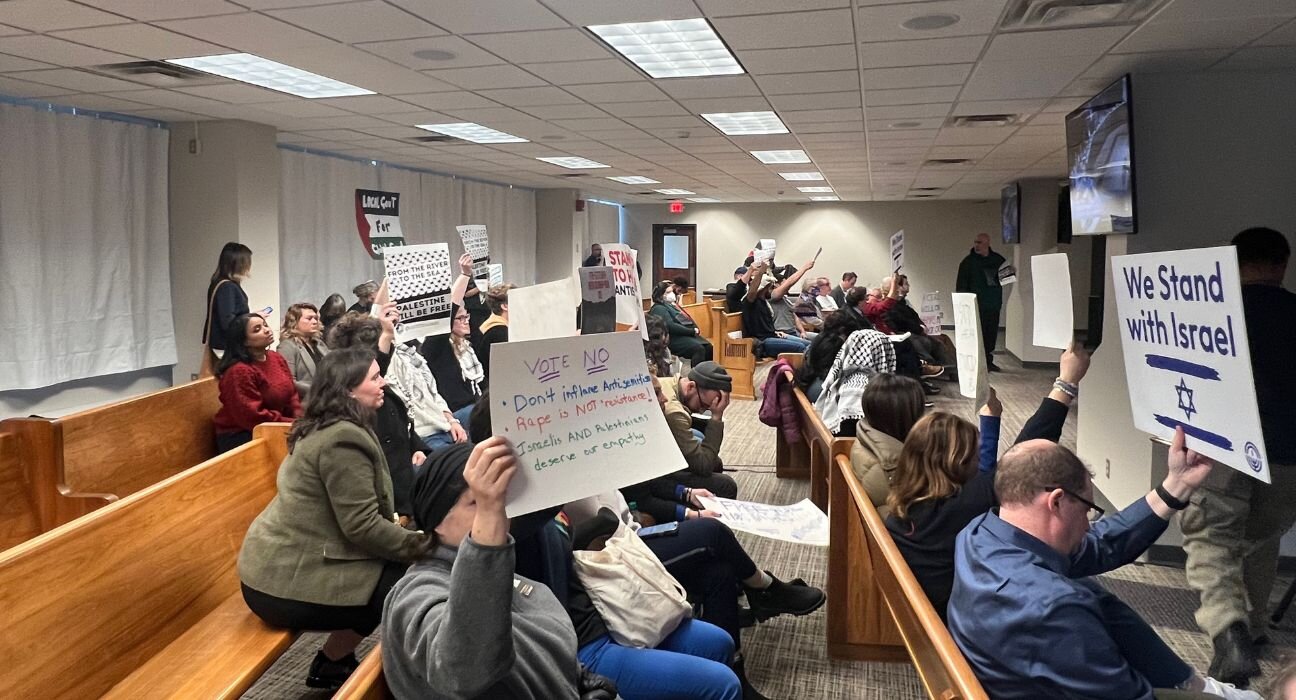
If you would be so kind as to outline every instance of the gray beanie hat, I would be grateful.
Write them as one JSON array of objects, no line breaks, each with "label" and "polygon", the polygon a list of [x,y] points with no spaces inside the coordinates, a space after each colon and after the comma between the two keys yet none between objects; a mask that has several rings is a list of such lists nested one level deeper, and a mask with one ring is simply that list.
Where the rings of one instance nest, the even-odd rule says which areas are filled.
[{"label": "gray beanie hat", "polygon": [[707,361],[694,366],[687,376],[701,388],[730,392],[732,388],[732,379],[725,369],[713,361]]}]

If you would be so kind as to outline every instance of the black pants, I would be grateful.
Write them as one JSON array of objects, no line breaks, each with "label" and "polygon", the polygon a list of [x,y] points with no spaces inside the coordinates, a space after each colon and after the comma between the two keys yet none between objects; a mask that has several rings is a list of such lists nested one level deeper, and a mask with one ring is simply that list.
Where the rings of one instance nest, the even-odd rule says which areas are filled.
[{"label": "black pants", "polygon": [[220,434],[216,435],[217,454],[223,454],[251,441],[252,439],[252,433],[248,431],[241,431],[236,433]]},{"label": "black pants", "polygon": [[738,487],[733,477],[722,473],[714,473],[708,477],[698,476],[686,470],[677,472],[670,476],[673,480],[690,488],[702,488],[711,491],[716,497],[733,499],[737,499]]},{"label": "black pants", "polygon": [[992,363],[998,335],[998,326],[1000,314],[1000,308],[989,309],[978,306],[986,362]]},{"label": "black pants", "polygon": [[742,547],[728,527],[718,520],[709,518],[681,521],[676,534],[649,538],[644,541],[664,564],[667,569],[693,597],[701,598],[702,610],[701,619],[722,628],[730,634],[736,646],[740,646],[740,629],[738,595],[741,581],[757,573],[757,567]]},{"label": "black pants", "polygon": [[271,627],[310,631],[328,631],[351,630],[363,636],[371,634],[380,624],[384,602],[388,593],[404,574],[409,565],[401,562],[385,562],[378,584],[366,604],[358,606],[333,606],[282,598],[266,594],[241,584],[243,596],[249,608]]}]

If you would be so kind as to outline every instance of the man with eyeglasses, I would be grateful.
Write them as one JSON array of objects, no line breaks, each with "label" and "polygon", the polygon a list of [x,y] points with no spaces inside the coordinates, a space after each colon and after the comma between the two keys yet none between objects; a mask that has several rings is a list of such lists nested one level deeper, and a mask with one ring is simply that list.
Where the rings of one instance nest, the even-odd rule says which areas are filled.
[{"label": "man with eyeglasses", "polygon": [[1125,699],[1226,697],[1238,700],[1261,700],[1259,695],[1199,674],[1174,653],[1136,612],[1088,577],[1113,570],[1136,560],[1165,530],[1170,516],[1188,506],[1188,499],[1211,471],[1213,462],[1185,448],[1183,430],[1177,430],[1170,447],[1167,476],[1161,485],[1128,507],[1108,517],[1093,502],[1093,487],[1088,469],[1070,450],[1045,440],[1031,440],[1012,447],[1000,460],[993,487],[1001,507],[974,520],[958,536],[955,557],[955,578],[948,610],[948,629],[989,695],[999,700],[1047,698],[1121,698]]},{"label": "man with eyeglasses", "polygon": [[[723,367],[712,360],[693,366],[687,376],[659,378],[659,400],[668,425],[688,466],[687,470],[676,474],[675,480],[690,488],[706,489],[716,496],[726,498],[737,498],[737,483],[731,476],[722,473],[723,463],[719,455],[724,433],[724,414],[731,401],[732,378]],[[704,431],[693,430],[694,415],[709,412]]]}]

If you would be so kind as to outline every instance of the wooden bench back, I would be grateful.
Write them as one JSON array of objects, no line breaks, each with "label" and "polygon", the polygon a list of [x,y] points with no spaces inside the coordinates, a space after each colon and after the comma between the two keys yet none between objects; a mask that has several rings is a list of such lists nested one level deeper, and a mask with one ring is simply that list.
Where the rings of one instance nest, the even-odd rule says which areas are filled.
[{"label": "wooden bench back", "polygon": [[835,461],[834,487],[850,494],[848,498],[834,499],[834,506],[843,505],[862,527],[866,550],[851,549],[848,558],[853,559],[866,553],[876,587],[880,593],[929,696],[938,700],[982,700],[988,697],[908,566],[862,486],[855,477],[847,458],[839,456]]},{"label": "wooden bench back", "polygon": [[97,698],[239,590],[235,560],[249,525],[275,495],[277,467],[267,440],[262,438],[205,462],[0,554],[0,626],[0,658],[5,658],[6,670],[0,677],[0,697]]},{"label": "wooden bench back", "polygon": [[698,328],[700,337],[707,339],[709,343],[712,337],[711,326],[711,317],[709,308],[706,304],[700,303],[686,304],[681,307],[691,317]]},{"label": "wooden bench back", "polygon": [[726,313],[723,304],[711,310],[714,327],[716,360],[726,369],[733,379],[732,397],[753,400],[755,396],[754,376],[756,361],[753,340],[749,338],[732,338],[730,332],[742,333],[742,319],[739,313]]},{"label": "wooden bench back", "polygon": [[41,533],[37,508],[32,498],[20,438],[13,432],[0,432],[0,552]]},{"label": "wooden bench back", "polygon": [[839,455],[849,455],[855,439],[848,437],[836,437],[826,427],[815,408],[803,391],[798,386],[794,391],[801,436],[807,447],[808,471],[811,482],[810,487],[810,499],[822,510],[827,511],[828,505],[830,472],[833,459]]},{"label": "wooden bench back", "polygon": [[393,700],[394,696],[387,685],[383,674],[381,654],[381,644],[374,647],[362,660],[359,666],[333,696],[332,700]]}]

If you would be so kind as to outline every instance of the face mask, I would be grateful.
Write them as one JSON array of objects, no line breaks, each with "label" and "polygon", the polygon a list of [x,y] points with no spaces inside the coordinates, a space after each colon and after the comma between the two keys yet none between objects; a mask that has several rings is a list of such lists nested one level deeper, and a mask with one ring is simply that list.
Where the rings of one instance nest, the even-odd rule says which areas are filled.
[{"label": "face mask", "polygon": [[668,303],[674,303],[676,300],[676,295],[672,292],[667,292],[663,294],[663,300]]}]

